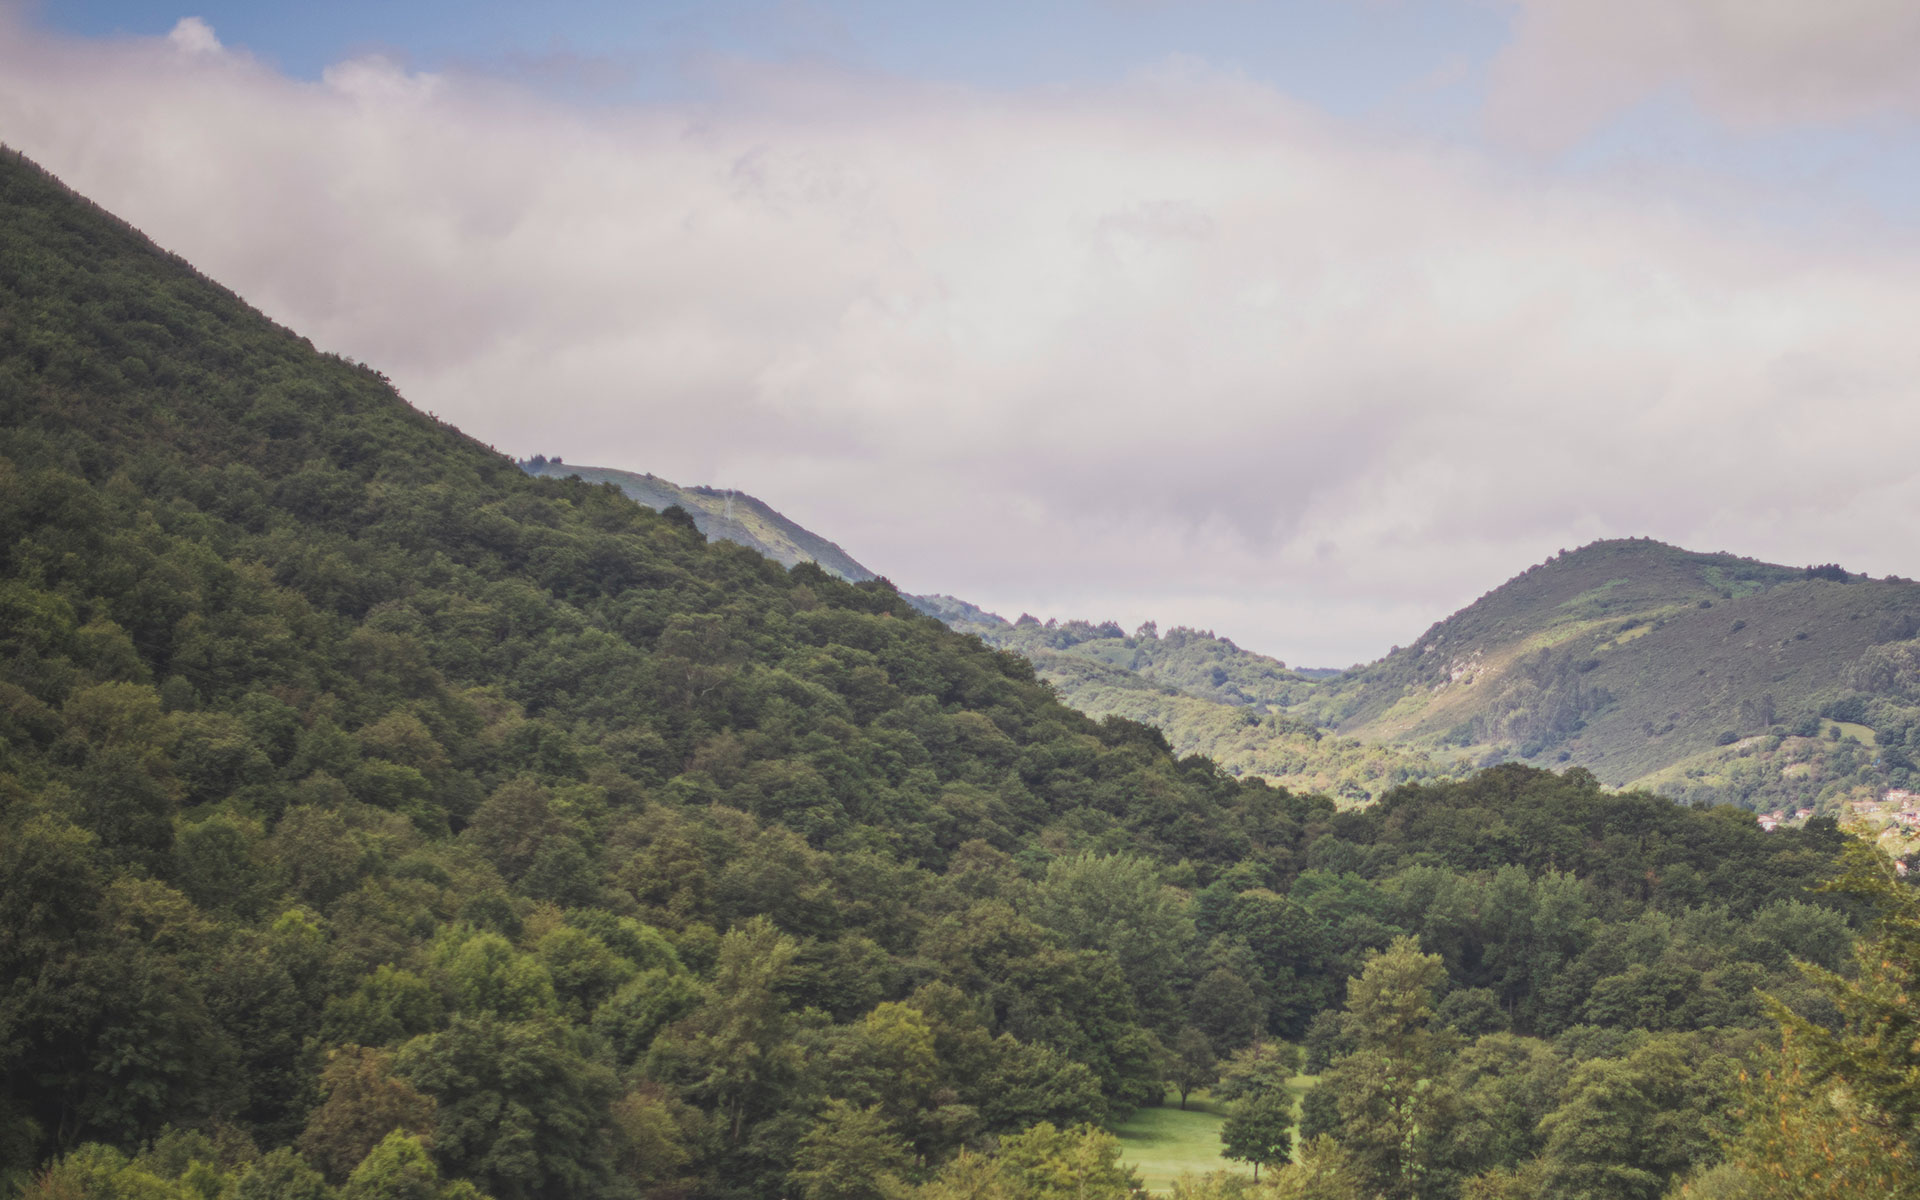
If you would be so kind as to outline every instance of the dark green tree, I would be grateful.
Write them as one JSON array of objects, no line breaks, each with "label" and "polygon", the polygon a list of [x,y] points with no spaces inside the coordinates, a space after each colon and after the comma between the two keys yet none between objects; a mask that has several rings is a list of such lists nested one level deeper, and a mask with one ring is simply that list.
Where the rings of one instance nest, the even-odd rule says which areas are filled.
[{"label": "dark green tree", "polygon": [[1256,1182],[1260,1167],[1285,1163],[1291,1156],[1294,1118],[1292,1097],[1281,1090],[1251,1094],[1234,1103],[1221,1130],[1222,1153],[1227,1157],[1254,1164]]},{"label": "dark green tree", "polygon": [[906,1194],[905,1175],[913,1163],[909,1147],[875,1105],[863,1109],[838,1099],[830,1100],[798,1145],[792,1182],[808,1200],[896,1200]]},{"label": "dark green tree", "polygon": [[1172,1071],[1169,1081],[1179,1093],[1183,1111],[1190,1092],[1211,1086],[1219,1076],[1219,1069],[1210,1038],[1198,1029],[1189,1026],[1182,1029],[1171,1048],[1172,1053],[1170,1060]]}]

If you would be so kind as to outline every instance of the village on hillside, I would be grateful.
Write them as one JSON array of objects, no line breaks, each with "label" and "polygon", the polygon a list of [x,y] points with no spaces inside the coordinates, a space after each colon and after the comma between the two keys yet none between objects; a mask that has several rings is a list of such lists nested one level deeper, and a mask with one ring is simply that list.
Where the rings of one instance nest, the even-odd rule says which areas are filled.
[{"label": "village on hillside", "polygon": [[[1908,789],[1890,788],[1876,798],[1854,800],[1846,803],[1847,827],[1869,837],[1875,838],[1894,861],[1896,871],[1903,876],[1908,872],[1906,857],[1920,847],[1920,794]],[[1798,827],[1816,814],[1812,808],[1802,807],[1795,810],[1778,809],[1757,815],[1756,819],[1761,828],[1769,832],[1781,827]]]}]

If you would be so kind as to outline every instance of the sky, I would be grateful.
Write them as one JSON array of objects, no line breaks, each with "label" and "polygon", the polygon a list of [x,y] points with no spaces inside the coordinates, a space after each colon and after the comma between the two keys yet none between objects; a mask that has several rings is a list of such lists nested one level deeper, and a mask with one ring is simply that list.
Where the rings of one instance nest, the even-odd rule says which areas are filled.
[{"label": "sky", "polygon": [[1907,0],[1098,0],[1075,3],[660,2],[246,4],[0,0],[0,138],[319,346],[378,366],[411,402],[498,448],[752,492],[911,592],[948,592],[1002,613],[1203,627],[1299,666],[1371,661],[1535,562],[1598,538],[1638,536],[1792,564],[1833,561],[1876,575],[1920,576],[1920,394],[1920,7]]}]

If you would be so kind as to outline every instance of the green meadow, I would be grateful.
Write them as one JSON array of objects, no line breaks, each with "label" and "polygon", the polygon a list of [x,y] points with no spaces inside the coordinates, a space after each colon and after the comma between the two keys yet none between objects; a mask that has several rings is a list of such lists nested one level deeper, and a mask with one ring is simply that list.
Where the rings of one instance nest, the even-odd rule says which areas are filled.
[{"label": "green meadow", "polygon": [[[1152,1193],[1166,1193],[1181,1174],[1226,1171],[1251,1177],[1251,1167],[1220,1156],[1220,1131],[1225,1119],[1225,1107],[1202,1092],[1189,1096],[1184,1112],[1179,1106],[1177,1093],[1170,1093],[1163,1106],[1139,1109],[1114,1130],[1121,1142],[1123,1159],[1137,1171],[1145,1187]],[[1288,1082],[1297,1113],[1299,1100],[1318,1077],[1300,1076]]]},{"label": "green meadow", "polygon": [[1136,1170],[1149,1192],[1166,1192],[1181,1174],[1227,1170],[1251,1175],[1244,1166],[1221,1157],[1219,1132],[1225,1118],[1209,1104],[1191,1097],[1184,1112],[1176,1104],[1139,1109],[1115,1130],[1121,1142],[1123,1158]]}]

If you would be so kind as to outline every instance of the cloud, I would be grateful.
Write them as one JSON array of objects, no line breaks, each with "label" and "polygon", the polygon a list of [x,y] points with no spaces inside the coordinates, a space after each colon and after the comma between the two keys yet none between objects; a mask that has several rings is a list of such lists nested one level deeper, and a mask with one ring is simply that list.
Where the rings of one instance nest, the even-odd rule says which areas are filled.
[{"label": "cloud", "polygon": [[320,345],[380,365],[413,401],[496,446],[751,490],[913,590],[951,592],[1004,611],[1204,625],[1291,661],[1341,664],[1376,655],[1535,560],[1598,536],[1647,534],[1701,548],[1920,575],[1898,523],[1920,500],[1909,457],[1920,427],[1917,252],[1897,240],[1862,250],[1549,182],[1466,153],[1367,137],[1258,85],[1185,61],[1107,87],[995,93],[747,63],[723,64],[719,101],[698,105],[573,108],[484,77],[411,73],[377,57],[338,64],[318,83],[288,80],[238,51],[183,56],[172,39],[76,43],[13,28],[0,33],[0,128],[9,142]]},{"label": "cloud", "polygon": [[1514,0],[1518,10],[1513,40],[1495,63],[1490,112],[1497,129],[1524,144],[1548,150],[1570,144],[1618,112],[1664,90],[1679,89],[1706,111],[1736,127],[1761,128],[1886,116],[1910,118],[1920,112],[1920,7],[1907,0]]},{"label": "cloud", "polygon": [[219,53],[223,48],[212,28],[200,17],[187,17],[179,20],[166,39],[181,52],[194,55]]}]

